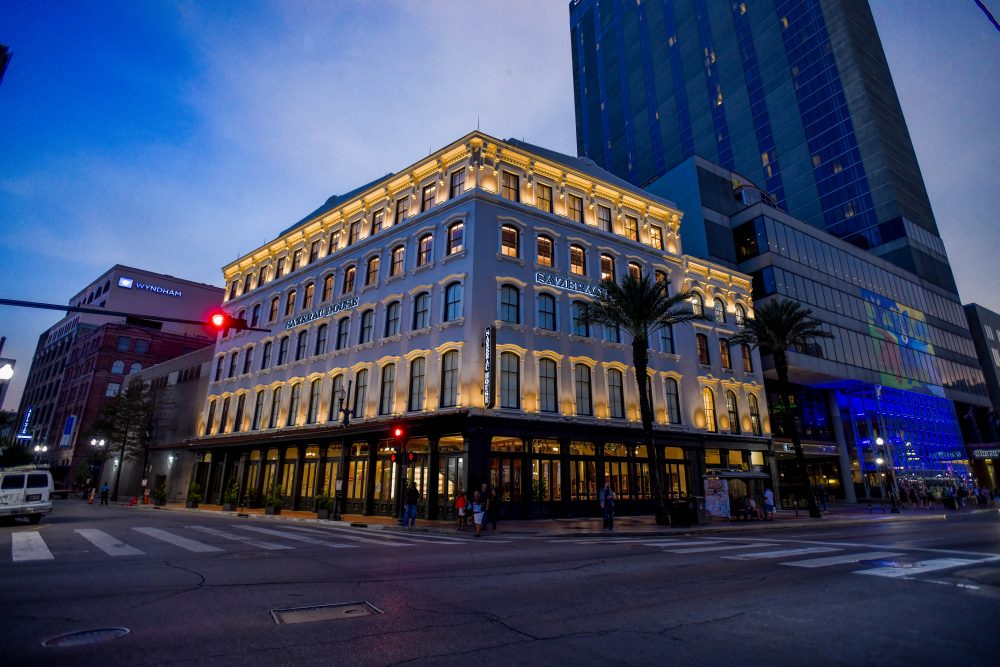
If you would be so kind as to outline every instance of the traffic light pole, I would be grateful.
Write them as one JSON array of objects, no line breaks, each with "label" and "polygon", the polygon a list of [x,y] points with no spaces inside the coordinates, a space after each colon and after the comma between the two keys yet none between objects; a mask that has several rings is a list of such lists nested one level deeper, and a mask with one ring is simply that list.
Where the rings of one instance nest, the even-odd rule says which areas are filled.
[{"label": "traffic light pole", "polygon": [[[107,309],[44,303],[0,298],[0,305],[29,308],[93,314],[150,320],[155,321],[199,325],[211,327],[213,323],[202,320],[195,320],[154,315],[113,311]],[[230,328],[253,331],[270,332],[270,329],[250,327],[245,325],[245,321],[239,320],[234,320]],[[243,322],[242,327],[237,323]]]}]

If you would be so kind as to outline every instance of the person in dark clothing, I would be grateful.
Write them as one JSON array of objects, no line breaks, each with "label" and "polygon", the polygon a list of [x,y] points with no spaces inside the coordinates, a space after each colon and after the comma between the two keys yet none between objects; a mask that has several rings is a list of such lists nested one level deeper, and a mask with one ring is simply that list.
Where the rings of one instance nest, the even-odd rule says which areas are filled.
[{"label": "person in dark clothing", "polygon": [[109,505],[108,498],[110,489],[108,484],[104,483],[100,490],[100,505]]},{"label": "person in dark clothing", "polygon": [[420,494],[415,484],[411,482],[405,497],[405,505],[404,526],[414,527],[417,513],[417,506],[420,498]]},{"label": "person in dark clothing", "polygon": [[481,497],[484,510],[483,528],[487,530],[487,534],[489,534],[488,524],[492,526],[492,533],[496,534],[497,528],[497,515],[499,511],[499,505],[495,490],[489,490],[487,482],[482,483]]},{"label": "person in dark clothing", "polygon": [[613,530],[614,514],[614,503],[615,495],[610,486],[610,481],[606,479],[604,487],[599,493],[599,502],[603,512],[603,528],[610,531]]}]

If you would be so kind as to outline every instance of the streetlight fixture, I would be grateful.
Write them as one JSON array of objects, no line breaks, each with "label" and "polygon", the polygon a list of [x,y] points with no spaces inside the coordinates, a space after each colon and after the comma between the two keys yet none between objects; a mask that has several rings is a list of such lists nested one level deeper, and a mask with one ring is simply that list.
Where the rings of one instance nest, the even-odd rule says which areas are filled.
[{"label": "streetlight fixture", "polygon": [[[889,481],[889,493],[891,506],[890,509],[890,513],[900,513],[900,510],[895,490],[895,484],[890,461],[890,466],[887,466],[890,476]],[[880,436],[878,436],[875,441],[877,446],[881,448],[885,443],[884,439]],[[881,466],[886,461],[880,456],[876,461],[877,464]],[[884,486],[883,488],[883,495],[884,493]]]}]

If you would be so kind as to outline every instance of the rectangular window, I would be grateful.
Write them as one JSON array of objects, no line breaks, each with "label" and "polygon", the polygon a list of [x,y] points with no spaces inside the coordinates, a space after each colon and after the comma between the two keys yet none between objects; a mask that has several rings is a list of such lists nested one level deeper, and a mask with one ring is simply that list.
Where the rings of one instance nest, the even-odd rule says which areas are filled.
[{"label": "rectangular window", "polygon": [[428,264],[432,258],[432,247],[433,239],[432,235],[428,234],[418,240],[418,247],[417,266],[423,266]]},{"label": "rectangular window", "polygon": [[395,217],[394,221],[397,226],[408,217],[409,207],[410,203],[408,197],[400,198],[396,203]]},{"label": "rectangular window", "polygon": [[275,274],[275,279],[280,278],[284,273],[286,262],[286,257],[282,257],[277,259]]},{"label": "rectangular window", "polygon": [[429,210],[435,203],[436,191],[436,184],[433,183],[422,187],[421,206],[421,212]]},{"label": "rectangular window", "polygon": [[610,232],[612,228],[612,213],[609,207],[598,205],[597,208],[598,227],[604,231]]},{"label": "rectangular window", "polygon": [[124,336],[117,337],[116,350],[122,352],[126,352],[129,350],[131,341],[130,337]]},{"label": "rectangular window", "polygon": [[673,331],[671,326],[664,326],[660,331],[660,335],[661,351],[670,354],[675,354]]},{"label": "rectangular window", "polygon": [[452,199],[459,196],[464,193],[465,188],[466,172],[464,168],[462,168],[452,173],[450,177],[450,181],[449,198]]},{"label": "rectangular window", "polygon": [[552,211],[552,187],[544,184],[538,184],[536,187],[537,196],[536,196],[538,208],[546,212],[551,213]]},{"label": "rectangular window", "polygon": [[626,238],[634,241],[638,241],[638,219],[633,216],[626,215],[625,220],[624,231]]},{"label": "rectangular window", "polygon": [[292,262],[291,271],[296,271],[299,267],[300,269],[303,252],[301,249],[294,251],[293,256]]},{"label": "rectangular window", "polygon": [[372,214],[372,223],[371,234],[375,234],[383,230],[385,213],[383,209],[380,208]]},{"label": "rectangular window", "polygon": [[584,250],[578,246],[570,246],[570,269],[572,274],[579,275],[585,275],[586,271]]},{"label": "rectangular window", "polygon": [[319,257],[319,253],[321,242],[320,240],[316,240],[312,242],[310,247],[309,262],[311,264],[315,263]]},{"label": "rectangular window", "polygon": [[349,230],[348,245],[352,245],[356,243],[360,237],[361,223],[360,219],[350,223]]},{"label": "rectangular window", "polygon": [[121,387],[120,383],[114,382],[110,382],[106,388],[105,397],[115,397],[119,394]]},{"label": "rectangular window", "polygon": [[725,369],[731,370],[732,368],[729,343],[727,339],[719,339],[720,356],[721,366]]},{"label": "rectangular window", "polygon": [[582,223],[583,221],[583,199],[578,196],[570,194],[569,196],[568,211],[568,216],[572,221]]},{"label": "rectangular window", "polygon": [[652,225],[650,228],[650,244],[655,248],[661,251],[665,249],[663,241],[663,230],[658,226]]},{"label": "rectangular window", "polygon": [[540,236],[537,240],[537,263],[544,266],[553,266],[553,240],[547,237]]},{"label": "rectangular window", "polygon": [[503,198],[513,201],[520,202],[519,176],[503,170],[502,175],[502,194]]}]

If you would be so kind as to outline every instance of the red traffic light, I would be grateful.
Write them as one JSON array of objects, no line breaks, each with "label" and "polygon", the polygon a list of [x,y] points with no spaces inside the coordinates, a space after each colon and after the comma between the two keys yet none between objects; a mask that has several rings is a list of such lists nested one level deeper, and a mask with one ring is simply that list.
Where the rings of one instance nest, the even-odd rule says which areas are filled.
[{"label": "red traffic light", "polygon": [[404,431],[402,427],[396,425],[392,431],[393,437],[397,440],[402,439],[404,435]]},{"label": "red traffic light", "polygon": [[408,455],[408,462],[412,463],[414,460],[414,454],[413,452],[409,452]]},{"label": "red traffic light", "polygon": [[212,312],[209,316],[207,324],[216,332],[225,332],[231,328],[238,331],[248,329],[249,325],[244,318],[239,318],[233,317],[223,310],[217,310]]},{"label": "red traffic light", "polygon": [[224,328],[229,318],[222,312],[217,312],[212,314],[210,318],[210,322],[212,326],[218,329]]},{"label": "red traffic light", "polygon": [[392,453],[390,457],[391,462],[394,463],[396,462],[397,458],[397,457],[396,453]]}]

